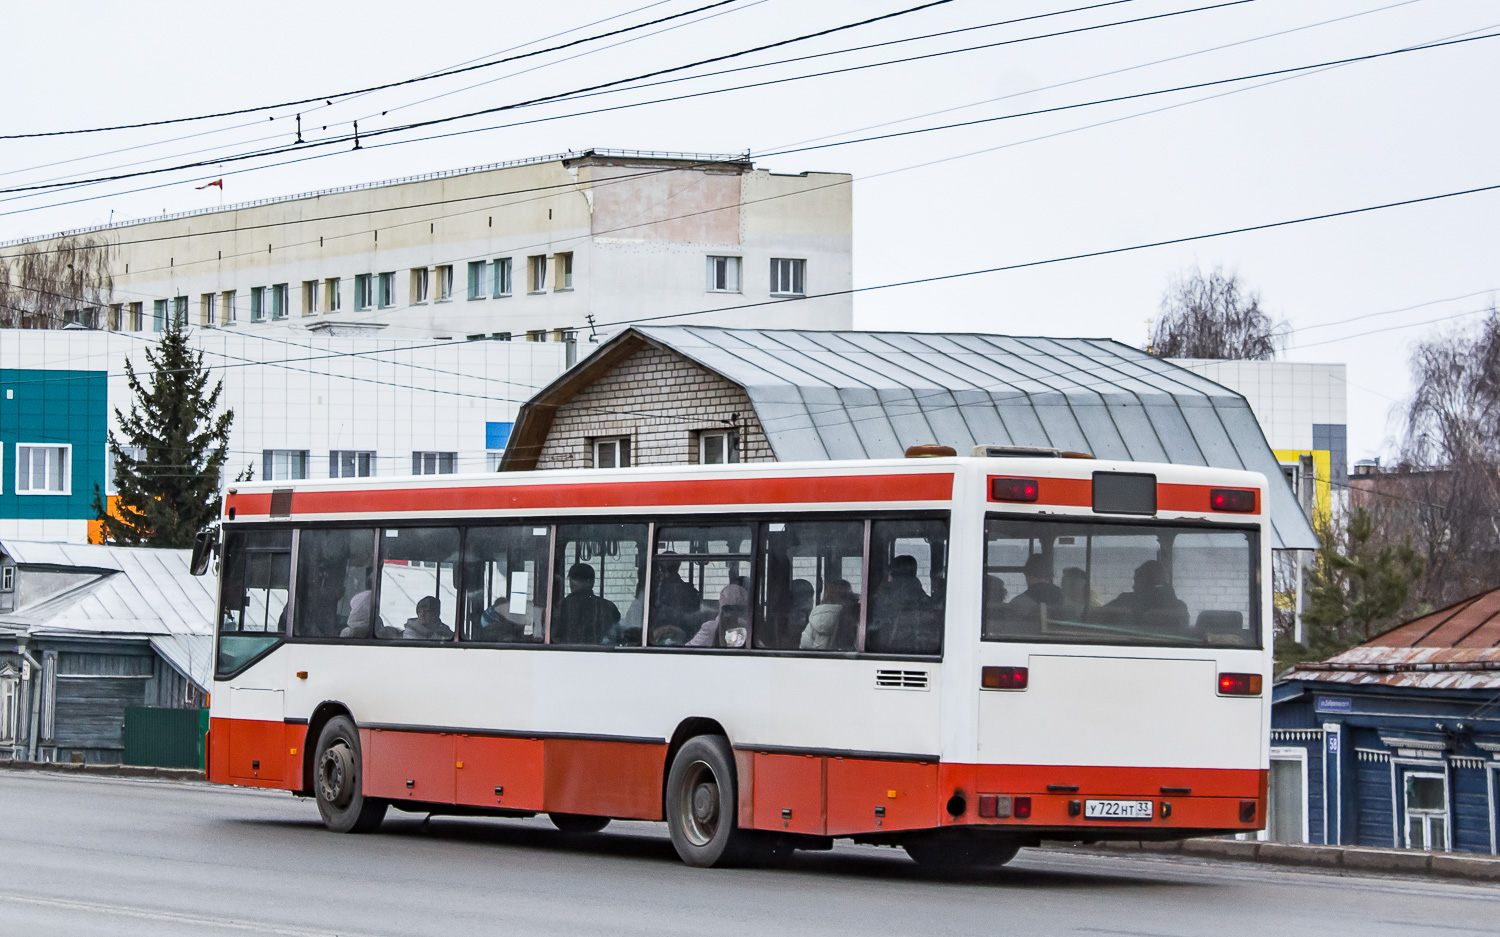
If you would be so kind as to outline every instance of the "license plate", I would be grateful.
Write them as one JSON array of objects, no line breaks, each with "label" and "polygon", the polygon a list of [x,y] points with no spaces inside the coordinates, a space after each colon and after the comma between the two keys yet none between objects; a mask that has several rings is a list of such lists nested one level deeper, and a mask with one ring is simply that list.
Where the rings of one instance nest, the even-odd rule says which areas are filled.
[{"label": "license plate", "polygon": [[1153,815],[1153,802],[1149,800],[1085,800],[1085,817],[1089,819],[1151,820]]}]

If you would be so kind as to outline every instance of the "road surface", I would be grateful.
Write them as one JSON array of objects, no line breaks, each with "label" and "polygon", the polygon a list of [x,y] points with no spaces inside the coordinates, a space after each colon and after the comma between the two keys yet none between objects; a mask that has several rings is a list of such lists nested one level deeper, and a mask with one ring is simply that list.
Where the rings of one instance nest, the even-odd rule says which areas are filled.
[{"label": "road surface", "polygon": [[701,937],[705,935],[1074,935],[1136,937],[1257,937],[1264,934],[1473,937],[1500,932],[1500,887],[1347,875],[1148,856],[1099,856],[1027,849],[1005,870],[955,879],[922,871],[896,849],[841,845],[830,853],[800,853],[783,868],[700,871],[680,865],[660,824],[618,823],[596,836],[564,837],[543,820],[432,819],[393,812],[377,835],[336,835],[322,830],[314,804],[280,793],[219,788],[199,783],[75,777],[0,771],[0,933],[45,937],[95,934],[212,937],[261,934],[319,937],[599,934]]}]

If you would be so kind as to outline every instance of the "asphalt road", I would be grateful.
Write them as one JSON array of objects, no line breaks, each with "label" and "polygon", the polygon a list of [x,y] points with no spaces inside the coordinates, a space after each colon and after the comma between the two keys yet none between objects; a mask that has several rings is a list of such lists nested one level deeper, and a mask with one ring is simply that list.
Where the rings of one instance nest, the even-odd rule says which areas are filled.
[{"label": "asphalt road", "polygon": [[342,836],[323,831],[313,804],[287,795],[186,783],[50,776],[0,771],[0,935],[151,935],[159,937],[273,934],[293,937],[504,934],[779,935],[1112,935],[1170,937],[1329,934],[1466,937],[1500,931],[1500,887],[1351,876],[1147,856],[1110,857],[1027,850],[1002,871],[955,879],[925,873],[895,849],[841,846],[830,853],[800,853],[787,866],[773,869],[699,870],[680,865],[660,824],[621,823],[596,836],[565,838],[544,820],[500,821],[391,815],[378,835]]}]

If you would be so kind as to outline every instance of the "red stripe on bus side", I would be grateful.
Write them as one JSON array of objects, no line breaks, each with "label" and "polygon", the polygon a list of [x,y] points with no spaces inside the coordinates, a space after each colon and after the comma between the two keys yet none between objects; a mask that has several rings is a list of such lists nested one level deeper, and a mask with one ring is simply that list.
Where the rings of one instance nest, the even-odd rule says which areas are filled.
[{"label": "red stripe on bus side", "polygon": [[[1212,487],[1203,485],[1173,484],[1159,484],[1158,489],[1158,509],[1162,510],[1201,513],[1212,513],[1211,496]],[[1258,514],[1261,508],[1257,491],[1255,495],[1256,503],[1256,510],[1252,512],[1242,512],[1248,514]]]},{"label": "red stripe on bus side", "polygon": [[[1159,511],[1202,513],[1212,513],[1211,492],[1214,486],[1187,484],[1159,483],[1157,487],[1157,507]],[[1092,482],[1088,479],[1054,478],[1037,478],[1038,492],[1038,504],[1055,506],[1092,507]],[[992,480],[998,478],[1013,478],[1021,476],[988,476]],[[1259,513],[1260,505],[1257,494],[1257,511],[1248,513]]]},{"label": "red stripe on bus side", "polygon": [[[297,491],[291,506],[294,514],[393,513],[499,510],[757,504],[939,501],[952,499],[954,476],[948,473],[781,478],[721,479],[533,485],[326,491]],[[225,505],[235,509],[237,517],[267,515],[271,509],[269,493],[230,494]]]}]

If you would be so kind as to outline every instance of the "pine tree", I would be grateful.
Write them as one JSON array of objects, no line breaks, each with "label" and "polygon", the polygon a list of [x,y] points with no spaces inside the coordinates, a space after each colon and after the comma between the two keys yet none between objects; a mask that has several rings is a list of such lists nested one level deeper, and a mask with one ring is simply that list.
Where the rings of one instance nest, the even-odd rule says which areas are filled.
[{"label": "pine tree", "polygon": [[145,352],[151,370],[149,389],[127,359],[125,366],[127,383],[135,399],[127,415],[115,409],[122,437],[109,432],[108,447],[114,458],[114,484],[118,495],[113,515],[96,484],[92,509],[103,528],[104,542],[123,545],[189,549],[197,531],[217,519],[220,511],[219,479],[227,458],[232,409],[216,415],[223,386],[221,380],[208,390],[209,373],[203,366],[203,354],[190,348],[183,323],[170,319],[157,347]]}]

